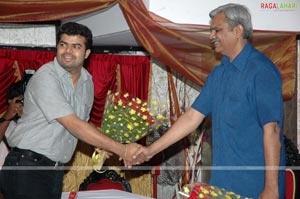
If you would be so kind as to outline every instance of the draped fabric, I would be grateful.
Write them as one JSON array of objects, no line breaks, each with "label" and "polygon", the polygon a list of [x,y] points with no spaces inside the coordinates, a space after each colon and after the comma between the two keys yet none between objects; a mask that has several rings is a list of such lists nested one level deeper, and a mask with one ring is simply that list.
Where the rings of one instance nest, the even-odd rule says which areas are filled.
[{"label": "draped fabric", "polygon": [[141,99],[142,100],[147,101],[148,99],[148,93],[150,74],[150,58],[146,56],[119,56],[120,72],[120,83],[121,91],[124,92],[129,92],[131,93],[133,97],[137,97]]},{"label": "draped fabric", "polygon": [[104,9],[113,5],[117,3],[117,0],[55,0],[46,0],[48,1],[40,0],[14,0],[6,1],[2,0],[0,3],[0,11],[1,9],[0,18],[0,22],[31,22],[52,21],[64,19],[68,18],[73,17],[81,16],[87,14]]},{"label": "draped fabric", "polygon": [[[91,114],[91,120],[96,126],[100,126],[105,103],[106,97],[108,90],[116,91],[118,82],[122,85],[119,90],[122,92],[128,92],[135,96],[145,100],[148,100],[148,92],[150,69],[150,58],[147,56],[132,56],[124,55],[102,54],[92,54],[86,63],[86,68],[91,74],[93,79],[95,90],[94,103]],[[6,91],[11,84],[21,79],[23,74],[26,69],[32,69],[36,70],[45,63],[52,61],[56,53],[52,51],[19,50],[10,49],[0,49],[0,116],[7,108],[7,99]],[[117,71],[121,74],[119,82],[117,80]]]},{"label": "draped fabric", "polygon": [[[209,26],[190,24],[177,24],[163,18],[147,11],[147,10],[141,1],[132,1],[120,0],[120,6],[131,30],[138,40],[149,53],[152,56],[200,86],[204,86],[203,85],[207,76],[211,71],[220,61],[220,56],[215,55],[210,43],[209,36]],[[289,99],[294,95],[296,76],[296,37],[297,33],[293,32],[289,32],[261,31],[255,30],[251,43],[258,49],[268,56],[277,66],[281,72],[283,79],[283,96],[285,100]]]},{"label": "draped fabric", "polygon": [[[113,92],[119,91],[124,93],[126,92],[130,93],[134,97],[138,97],[143,100],[148,100],[148,90],[150,75],[150,58],[147,56],[127,56],[123,55],[101,54],[93,54],[90,59],[87,70],[92,74],[95,87],[95,98],[93,108],[91,114],[91,120],[96,126],[100,126],[102,120],[102,116],[108,90],[110,90]],[[118,71],[120,75],[119,80],[117,79],[118,75],[117,76]]]},{"label": "draped fabric", "polygon": [[[215,54],[208,39],[209,30],[208,26],[192,24],[182,24],[174,23],[158,16],[148,11],[141,0],[67,0],[63,1],[57,0],[44,1],[30,0],[23,1],[19,0],[13,0],[9,1],[0,1],[0,7],[1,11],[0,18],[0,22],[32,22],[58,20],[77,16],[94,12],[100,12],[118,3],[129,26],[132,32],[141,45],[148,51],[150,55],[183,75],[201,87],[204,83],[206,78],[213,68],[221,60]],[[259,31],[255,30],[251,43],[266,55],[277,65],[281,72],[283,79],[283,96],[285,100],[290,99],[294,94],[296,78],[296,35],[300,33],[292,32]]]},{"label": "draped fabric", "polygon": [[1,78],[0,85],[0,116],[7,108],[7,90],[11,84],[21,79],[25,70],[28,69],[32,69],[36,70],[43,64],[53,59],[56,53],[52,52],[36,51],[31,50],[25,51],[20,50],[4,49],[0,49],[0,80]]}]

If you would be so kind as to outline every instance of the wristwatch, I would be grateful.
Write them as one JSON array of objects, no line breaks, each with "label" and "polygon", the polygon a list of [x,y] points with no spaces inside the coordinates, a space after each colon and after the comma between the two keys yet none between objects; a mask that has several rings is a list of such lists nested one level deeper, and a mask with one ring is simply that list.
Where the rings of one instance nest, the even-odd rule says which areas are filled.
[{"label": "wristwatch", "polygon": [[0,123],[2,123],[6,121],[8,121],[4,118],[0,118]]}]

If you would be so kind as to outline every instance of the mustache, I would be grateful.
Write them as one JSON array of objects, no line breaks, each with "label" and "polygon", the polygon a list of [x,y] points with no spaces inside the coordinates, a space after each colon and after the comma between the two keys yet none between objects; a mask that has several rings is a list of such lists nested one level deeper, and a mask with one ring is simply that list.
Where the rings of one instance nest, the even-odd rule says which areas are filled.
[{"label": "mustache", "polygon": [[217,38],[215,38],[211,40],[211,43],[219,42],[221,41]]}]

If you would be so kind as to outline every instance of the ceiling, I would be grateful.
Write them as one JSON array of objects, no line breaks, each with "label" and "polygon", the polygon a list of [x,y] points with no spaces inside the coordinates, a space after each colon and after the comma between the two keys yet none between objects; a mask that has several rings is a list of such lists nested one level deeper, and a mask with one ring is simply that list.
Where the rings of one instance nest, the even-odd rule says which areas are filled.
[{"label": "ceiling", "polygon": [[130,30],[126,30],[128,31],[118,32],[114,33],[105,35],[97,35],[93,37],[93,45],[96,46],[124,46],[135,47],[139,47],[140,45],[134,37]]},{"label": "ceiling", "polygon": [[137,41],[131,32],[129,27],[118,4],[116,4],[110,8],[87,15],[61,21],[64,23],[71,21],[77,22],[85,25],[91,29],[93,33],[93,40],[94,46],[124,46],[139,47],[141,46]]}]

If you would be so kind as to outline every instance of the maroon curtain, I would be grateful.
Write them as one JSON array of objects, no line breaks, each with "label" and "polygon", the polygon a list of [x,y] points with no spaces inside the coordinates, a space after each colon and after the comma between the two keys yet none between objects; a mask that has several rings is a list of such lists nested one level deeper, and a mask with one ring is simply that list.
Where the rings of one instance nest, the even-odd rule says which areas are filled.
[{"label": "maroon curtain", "polygon": [[[148,90],[150,74],[150,58],[146,56],[133,56],[123,55],[101,54],[93,54],[89,61],[88,67],[88,71],[92,74],[95,87],[95,96],[93,108],[91,114],[91,121],[97,126],[101,125],[103,111],[108,90],[115,92],[119,83],[121,93],[122,92],[128,92],[135,97],[139,97],[143,100],[148,100]],[[118,83],[117,79],[117,74],[118,66],[120,66],[119,68],[120,78]]]},{"label": "maroon curtain", "polygon": [[87,70],[92,74],[95,89],[94,90],[94,103],[90,117],[91,116],[90,120],[97,126],[100,126],[100,124],[102,120],[102,116],[104,109],[105,102],[108,90],[116,91],[116,70],[117,66],[116,62],[115,57],[109,54],[93,54],[90,58]]},{"label": "maroon curtain", "polygon": [[7,109],[7,93],[6,95],[7,90],[11,84],[21,79],[25,70],[28,69],[32,69],[37,70],[40,66],[49,61],[52,60],[55,55],[55,52],[44,51],[24,50],[2,49],[0,49],[0,80],[1,78],[0,85],[0,115]]},{"label": "maroon curtain", "polygon": [[127,92],[131,93],[133,97],[137,97],[143,100],[147,101],[148,99],[148,94],[150,70],[150,58],[146,56],[119,56],[120,72],[120,81],[121,91],[123,92]]}]

